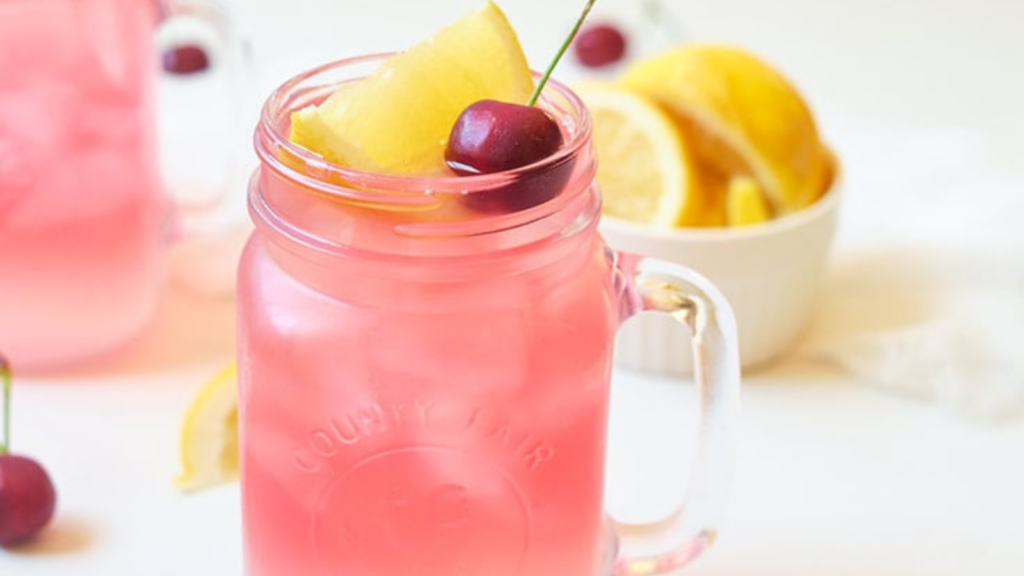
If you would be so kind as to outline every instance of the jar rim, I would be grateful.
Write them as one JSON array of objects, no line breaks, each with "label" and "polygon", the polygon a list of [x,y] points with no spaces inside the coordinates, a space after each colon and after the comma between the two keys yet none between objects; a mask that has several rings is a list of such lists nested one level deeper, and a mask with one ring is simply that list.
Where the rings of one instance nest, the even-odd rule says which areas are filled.
[{"label": "jar rim", "polygon": [[[538,102],[560,125],[566,141],[557,152],[535,163],[503,172],[471,176],[447,175],[412,176],[379,174],[339,166],[287,139],[292,112],[322,100],[343,84],[363,78],[394,53],[376,53],[330,62],[294,76],[271,93],[263,107],[254,142],[260,164],[250,184],[249,211],[257,224],[299,244],[329,252],[361,250],[399,256],[442,256],[511,249],[592,229],[600,215],[600,198],[595,183],[596,161],[591,141],[591,116],[580,98],[564,84],[550,80]],[[481,209],[467,196],[517,188],[540,191],[539,196],[523,198],[523,204]],[[559,186],[552,195],[546,195],[544,185]],[[307,199],[317,203],[321,209],[310,210]],[[483,203],[490,198],[479,196]]]},{"label": "jar rim", "polygon": [[[552,78],[545,87],[542,100],[553,95],[564,101],[573,118],[573,124],[567,132],[568,139],[557,152],[532,164],[496,173],[463,176],[452,174],[417,176],[373,173],[338,165],[311,151],[292,142],[283,130],[282,115],[295,111],[295,101],[310,89],[309,84],[344,68],[381,62],[395,52],[381,52],[338,60],[313,68],[290,78],[274,90],[263,105],[255,139],[257,154],[263,165],[318,192],[344,199],[367,202],[378,205],[417,206],[437,203],[431,196],[439,194],[470,194],[491,189],[513,181],[525,174],[560,164],[577,155],[589,142],[591,134],[591,120],[589,112],[578,95],[564,84]],[[308,174],[295,169],[279,157],[281,150],[307,167]],[[333,88],[341,83],[314,84],[313,88]],[[317,176],[331,177],[348,185],[335,184]],[[533,71],[534,77],[539,78],[541,73]]]}]

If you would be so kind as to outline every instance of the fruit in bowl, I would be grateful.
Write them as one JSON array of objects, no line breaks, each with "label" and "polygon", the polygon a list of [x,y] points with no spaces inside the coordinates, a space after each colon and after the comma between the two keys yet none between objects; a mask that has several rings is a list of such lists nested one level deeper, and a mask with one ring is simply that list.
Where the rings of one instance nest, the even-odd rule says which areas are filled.
[{"label": "fruit in bowl", "polygon": [[[761,366],[781,355],[796,341],[811,315],[821,276],[826,266],[838,215],[840,194],[833,189],[804,209],[754,225],[660,229],[612,217],[604,217],[600,229],[607,242],[616,249],[642,254],[690,266],[718,286],[729,301],[736,316],[741,361],[745,370]],[[677,324],[656,315],[639,315],[620,328],[615,360],[622,365],[658,373],[687,375],[693,368],[688,349],[688,334]]]},{"label": "fruit in bowl", "polygon": [[[743,366],[749,369],[777,357],[796,339],[808,319],[834,233],[839,197],[835,187],[839,163],[822,139],[811,110],[793,84],[769,64],[742,48],[724,45],[689,43],[633,61],[614,80],[580,81],[575,87],[592,112],[599,165],[597,178],[604,200],[601,232],[613,247],[678,262],[699,271],[722,289],[736,312]],[[655,372],[687,373],[693,364],[686,347],[687,334],[661,318],[640,316],[623,328],[616,359],[622,364]]]}]

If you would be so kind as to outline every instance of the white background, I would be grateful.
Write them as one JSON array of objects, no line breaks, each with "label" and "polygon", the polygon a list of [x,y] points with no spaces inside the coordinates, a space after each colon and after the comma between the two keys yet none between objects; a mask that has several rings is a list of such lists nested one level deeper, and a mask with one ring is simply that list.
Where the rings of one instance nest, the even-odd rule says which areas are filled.
[{"label": "white background", "polygon": [[[957,269],[964,261],[987,262],[1011,270],[1024,270],[1024,233],[983,219],[1022,208],[1024,177],[1019,158],[1024,150],[1024,40],[1020,36],[1024,3],[1007,0],[829,0],[715,0],[672,3],[688,38],[741,43],[775,63],[801,87],[845,164],[848,178],[841,230],[820,308],[807,340],[834,332],[836,322],[854,313],[875,318],[912,299],[908,282],[922,300],[946,295],[943,282],[922,283],[913,270],[921,262],[893,257],[894,252],[939,254],[926,271],[953,284],[965,283]],[[792,357],[746,377],[739,463],[730,520],[714,548],[685,571],[696,576],[774,575],[785,576],[1019,576],[1024,573],[1024,422],[997,424],[969,420],[940,405],[888,394],[830,366]],[[239,509],[235,484],[185,497],[170,485],[177,470],[177,425],[192,394],[233,355],[233,304],[229,295],[196,294],[178,280],[170,289],[153,327],[123,357],[69,373],[23,381],[16,390],[14,434],[19,451],[35,455],[49,467],[60,494],[57,520],[35,544],[0,553],[0,576],[240,576]],[[476,0],[420,1],[350,0],[239,0],[236,7],[244,35],[251,40],[254,66],[236,104],[244,119],[228,139],[240,142],[242,166],[252,165],[246,142],[258,104],[274,84],[308,66],[353,53],[401,48],[478,4]],[[621,513],[644,514],[672,503],[672,487],[684,474],[673,437],[687,428],[676,412],[688,408],[690,389],[671,380],[617,372],[609,504]],[[502,5],[518,29],[534,67],[541,68],[579,8],[577,1],[506,0]],[[597,10],[631,22],[637,6],[625,0],[600,0]],[[199,112],[178,105],[169,121],[188,125]],[[237,182],[228,198],[236,216],[244,214],[243,191]],[[941,256],[968,245],[982,247],[945,261]],[[1024,294],[1019,272],[1003,285]],[[171,166],[187,156],[187,151],[171,149]],[[970,223],[957,216],[964,213],[981,214]],[[230,277],[230,261],[216,269]]]}]

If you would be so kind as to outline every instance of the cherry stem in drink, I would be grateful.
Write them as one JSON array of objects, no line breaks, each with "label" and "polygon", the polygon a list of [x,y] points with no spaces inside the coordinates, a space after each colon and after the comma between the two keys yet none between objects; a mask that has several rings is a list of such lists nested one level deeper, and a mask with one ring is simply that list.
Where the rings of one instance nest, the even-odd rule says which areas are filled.
[{"label": "cherry stem in drink", "polygon": [[2,381],[3,424],[3,430],[2,443],[0,443],[0,456],[8,454],[10,446],[10,401],[12,382],[12,377],[9,363],[4,356],[0,353],[0,381]]},{"label": "cherry stem in drink", "polygon": [[597,0],[588,0],[588,1],[569,34],[562,44],[544,73],[538,82],[526,106],[531,106],[535,105],[544,87],[558,63],[572,42],[596,1]]}]

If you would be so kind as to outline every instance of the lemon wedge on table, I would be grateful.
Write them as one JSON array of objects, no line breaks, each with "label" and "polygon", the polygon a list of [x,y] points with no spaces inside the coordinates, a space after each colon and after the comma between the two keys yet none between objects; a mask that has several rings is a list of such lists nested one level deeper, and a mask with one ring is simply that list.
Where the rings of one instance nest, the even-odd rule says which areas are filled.
[{"label": "lemon wedge on table", "polygon": [[203,386],[188,408],[182,425],[180,439],[180,455],[182,471],[174,482],[175,486],[184,491],[193,491],[237,479],[239,466],[237,419],[238,396],[237,391],[237,366],[233,363],[220,371]]},{"label": "lemon wedge on table", "polygon": [[619,80],[622,85],[648,97],[673,115],[697,150],[698,157],[722,174],[751,176],[756,179],[774,210],[780,214],[800,209],[814,202],[824,190],[822,184],[828,163],[813,115],[796,88],[779,72],[757,57],[738,47],[708,44],[686,44],[637,61],[625,70]]},{"label": "lemon wedge on table", "polygon": [[644,97],[611,84],[594,82],[576,84],[574,89],[586,104],[593,119],[593,141],[598,157],[597,181],[601,189],[604,214],[618,218],[661,228],[692,224],[700,217],[702,201],[699,195],[692,155],[683,135],[669,115]]},{"label": "lemon wedge on table", "polygon": [[337,164],[368,172],[402,175],[427,175],[437,173],[444,168],[444,150],[448,136],[459,114],[470,104],[481,99],[494,99],[522,104],[527,102],[534,87],[534,81],[521,45],[507,18],[495,4],[488,2],[422,42],[387,59],[370,76],[345,86],[318,106],[312,106],[294,112],[290,140]]}]

